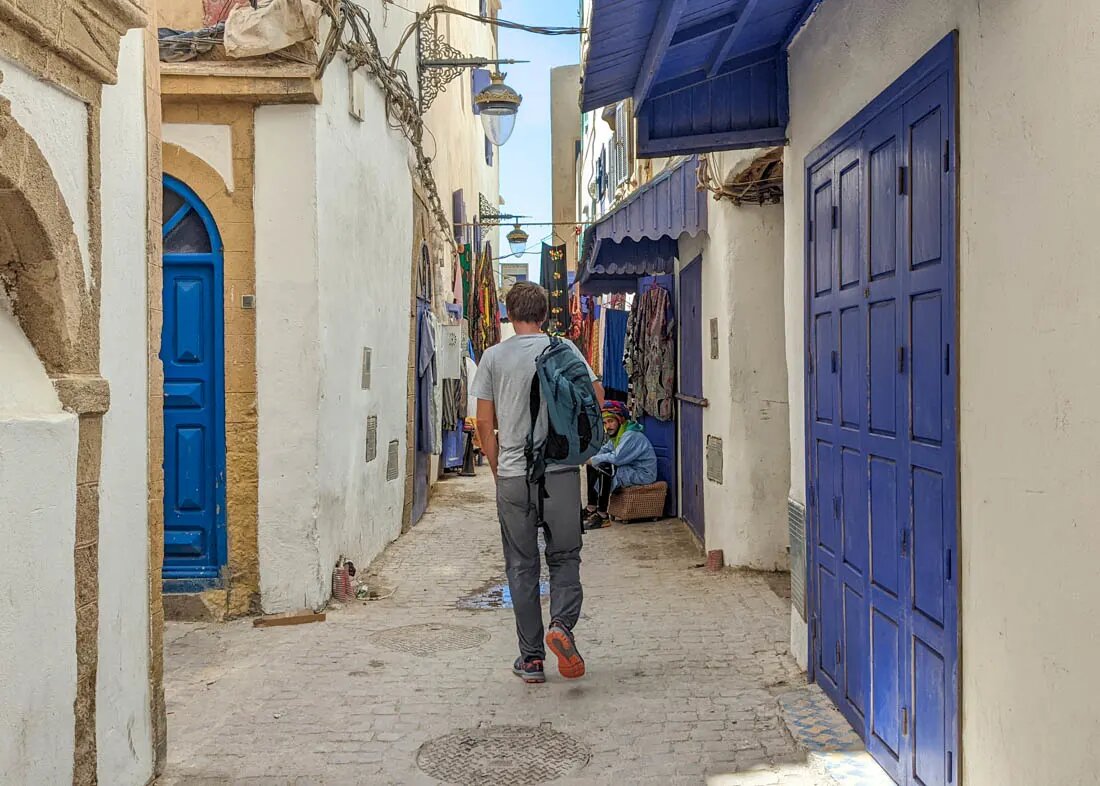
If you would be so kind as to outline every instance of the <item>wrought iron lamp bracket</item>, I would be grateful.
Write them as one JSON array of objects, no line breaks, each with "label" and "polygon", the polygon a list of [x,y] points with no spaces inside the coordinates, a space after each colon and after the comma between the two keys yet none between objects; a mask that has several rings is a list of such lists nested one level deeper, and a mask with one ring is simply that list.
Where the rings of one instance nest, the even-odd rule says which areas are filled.
[{"label": "wrought iron lamp bracket", "polygon": [[519,61],[511,59],[491,59],[469,56],[446,41],[435,29],[427,17],[419,21],[417,32],[418,68],[418,81],[421,113],[425,113],[440,93],[444,92],[448,84],[466,70],[491,65],[512,64],[527,61]]},{"label": "wrought iron lamp bracket", "polygon": [[497,226],[519,220],[524,216],[520,216],[502,213],[492,206],[484,194],[479,193],[479,214],[478,219],[480,224],[484,226]]}]

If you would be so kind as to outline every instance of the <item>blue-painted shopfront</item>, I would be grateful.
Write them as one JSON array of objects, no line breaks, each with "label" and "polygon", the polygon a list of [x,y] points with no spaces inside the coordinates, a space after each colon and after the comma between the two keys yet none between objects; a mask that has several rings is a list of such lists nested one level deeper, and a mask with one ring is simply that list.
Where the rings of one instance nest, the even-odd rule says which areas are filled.
[{"label": "blue-painted shopfront", "polygon": [[[821,684],[890,775],[901,784],[944,785],[958,783],[959,734],[958,499],[957,111],[956,40],[951,35],[806,158],[806,354],[807,580],[811,678]],[[785,144],[788,118],[787,48],[820,0],[725,0],[594,0],[582,103],[586,111],[632,97],[637,118],[640,156],[658,156]]]}]

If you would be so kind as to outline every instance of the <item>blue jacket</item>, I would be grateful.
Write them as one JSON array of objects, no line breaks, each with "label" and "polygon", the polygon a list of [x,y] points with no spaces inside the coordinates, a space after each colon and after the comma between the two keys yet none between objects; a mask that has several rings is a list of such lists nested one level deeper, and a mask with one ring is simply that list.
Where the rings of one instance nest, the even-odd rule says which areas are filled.
[{"label": "blue jacket", "polygon": [[616,469],[612,487],[615,491],[623,487],[653,484],[657,479],[657,462],[654,448],[637,423],[630,423],[625,426],[622,434],[615,440],[608,440],[600,451],[591,460],[591,464],[595,466],[613,465]]}]

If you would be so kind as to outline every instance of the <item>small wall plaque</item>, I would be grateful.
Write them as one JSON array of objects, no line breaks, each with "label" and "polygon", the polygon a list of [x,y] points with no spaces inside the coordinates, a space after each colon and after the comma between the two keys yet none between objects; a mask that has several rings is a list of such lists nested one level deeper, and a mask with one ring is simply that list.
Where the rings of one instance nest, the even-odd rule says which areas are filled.
[{"label": "small wall plaque", "polygon": [[711,359],[719,359],[718,318],[712,318],[709,323],[710,327],[710,355]]}]

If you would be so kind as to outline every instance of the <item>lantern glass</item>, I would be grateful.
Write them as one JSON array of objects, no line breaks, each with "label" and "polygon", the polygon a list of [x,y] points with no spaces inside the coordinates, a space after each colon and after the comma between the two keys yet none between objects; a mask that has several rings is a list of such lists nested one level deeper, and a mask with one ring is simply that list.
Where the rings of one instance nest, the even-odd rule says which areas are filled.
[{"label": "lantern glass", "polygon": [[514,110],[511,114],[490,114],[483,109],[480,115],[486,136],[493,145],[500,147],[506,143],[514,130],[516,117]]}]

